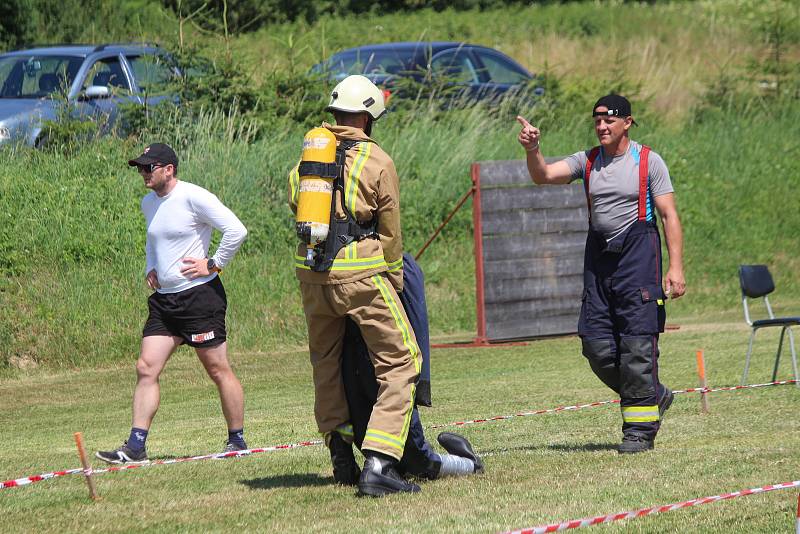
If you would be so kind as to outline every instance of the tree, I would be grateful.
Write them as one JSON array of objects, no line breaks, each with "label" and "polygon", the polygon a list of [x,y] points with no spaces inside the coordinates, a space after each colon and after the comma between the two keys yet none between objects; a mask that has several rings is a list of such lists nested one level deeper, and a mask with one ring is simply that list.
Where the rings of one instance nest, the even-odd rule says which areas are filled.
[{"label": "tree", "polygon": [[6,48],[11,49],[19,48],[30,42],[34,38],[37,19],[37,11],[35,10],[33,0],[3,0],[0,4],[0,49]]}]

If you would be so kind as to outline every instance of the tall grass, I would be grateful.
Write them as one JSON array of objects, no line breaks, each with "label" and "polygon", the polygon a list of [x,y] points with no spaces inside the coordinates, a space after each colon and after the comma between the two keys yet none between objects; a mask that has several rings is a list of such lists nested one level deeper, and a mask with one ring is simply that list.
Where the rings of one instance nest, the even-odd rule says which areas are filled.
[{"label": "tall grass", "polygon": [[[615,1],[551,3],[467,11],[421,9],[417,12],[367,16],[323,17],[310,25],[302,21],[267,27],[257,32],[240,36],[230,44],[235,54],[249,64],[254,78],[258,79],[275,70],[301,71],[342,49],[365,44],[398,41],[462,41],[494,47],[511,56],[533,72],[551,74],[581,92],[624,79],[629,81],[628,94],[635,94],[637,101],[647,100],[653,109],[674,124],[679,124],[702,98],[707,85],[722,77],[737,78],[749,89],[754,89],[767,74],[763,60],[770,52],[770,23],[784,21],[785,64],[796,65],[800,59],[798,22],[800,10],[796,2],[777,0],[762,1],[717,0],[713,1],[640,3]],[[589,91],[587,102],[597,91]]]},{"label": "tall grass", "polygon": [[[17,366],[32,361],[55,366],[75,367],[135,357],[146,311],[143,272],[144,229],[138,202],[146,190],[125,161],[142,148],[136,142],[105,139],[68,157],[29,150],[0,150],[0,170],[2,267],[6,276],[0,291],[4,316],[0,342],[0,361]],[[737,306],[736,267],[741,263],[765,262],[772,266],[784,303],[798,302],[800,282],[793,274],[800,265],[800,221],[795,194],[800,184],[800,154],[794,140],[800,137],[800,102],[789,101],[753,105],[747,113],[708,113],[678,129],[645,120],[633,137],[652,146],[664,157],[670,168],[685,232],[685,263],[689,294],[671,307],[679,316]],[[223,116],[199,120],[186,145],[180,148],[180,178],[211,189],[241,217],[251,234],[223,279],[229,292],[231,343],[239,349],[264,350],[304,344],[305,327],[292,267],[293,223],[285,201],[287,172],[299,157],[303,127],[284,125],[251,145],[225,133]],[[470,186],[469,166],[472,161],[521,158],[511,109],[492,114],[477,108],[452,112],[388,116],[377,124],[373,135],[394,158],[401,178],[405,249],[415,253]],[[473,331],[474,327],[474,267],[471,214],[468,203],[423,256],[421,263],[427,278],[433,334]],[[566,117],[543,131],[543,145],[546,155],[565,155],[593,144],[590,122],[582,117]]]}]

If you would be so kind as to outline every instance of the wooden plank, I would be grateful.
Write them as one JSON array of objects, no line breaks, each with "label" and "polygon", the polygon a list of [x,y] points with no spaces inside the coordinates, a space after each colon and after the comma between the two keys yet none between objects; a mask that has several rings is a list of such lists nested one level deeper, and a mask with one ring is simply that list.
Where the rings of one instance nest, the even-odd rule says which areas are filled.
[{"label": "wooden plank", "polygon": [[484,264],[488,261],[553,257],[577,255],[582,258],[586,237],[586,232],[556,232],[548,234],[542,234],[537,237],[525,234],[497,236],[484,236],[483,243],[483,254]]},{"label": "wooden plank", "polygon": [[493,280],[530,278],[557,275],[564,275],[583,274],[583,256],[573,255],[539,258],[530,258],[509,260],[489,261],[484,261],[484,273],[488,280]]},{"label": "wooden plank", "polygon": [[504,302],[486,305],[486,315],[496,322],[514,321],[521,318],[528,318],[534,320],[538,318],[572,314],[577,322],[581,304],[580,294],[574,298],[569,297],[559,298],[549,298],[511,302]]},{"label": "wooden plank", "polygon": [[[522,185],[531,184],[532,180],[527,168],[527,164],[525,160],[500,160],[496,161],[477,162],[480,168],[480,178],[481,188],[495,186]],[[567,156],[559,156],[557,157],[545,158],[546,163],[553,163]]]},{"label": "wooden plank", "polygon": [[525,161],[480,162],[481,194],[481,230],[483,238],[484,314],[488,339],[497,341],[573,333],[576,331],[583,287],[583,255],[588,224],[586,201],[582,185],[536,186],[532,184]]},{"label": "wooden plank", "polygon": [[580,184],[570,184],[566,185],[555,185],[541,186],[529,185],[522,187],[490,189],[481,189],[481,213],[487,213],[495,211],[504,212],[518,209],[573,208],[580,209],[584,219],[588,219],[584,187]]},{"label": "wooden plank", "polygon": [[[539,320],[523,319],[521,317],[518,321],[498,323],[487,323],[487,336],[490,341],[498,341],[520,339],[529,339],[544,336],[574,334],[577,330],[577,320],[571,315],[560,316]],[[579,352],[579,348],[576,348],[576,352]]]},{"label": "wooden plank", "polygon": [[480,180],[481,188],[502,185],[523,185],[530,184],[532,180],[527,169],[526,161],[522,160],[504,160],[498,161],[479,162],[480,169]]},{"label": "wooden plank", "polygon": [[581,275],[552,276],[537,278],[533,278],[497,280],[492,280],[486,284],[484,298],[485,305],[500,302],[508,302],[529,300],[543,298],[579,298],[583,288],[583,276]]},{"label": "wooden plank", "polygon": [[588,222],[578,209],[572,208],[551,208],[549,209],[521,209],[499,212],[485,212],[482,216],[482,229],[484,236],[513,233],[549,233],[567,231],[586,232],[588,228]]}]

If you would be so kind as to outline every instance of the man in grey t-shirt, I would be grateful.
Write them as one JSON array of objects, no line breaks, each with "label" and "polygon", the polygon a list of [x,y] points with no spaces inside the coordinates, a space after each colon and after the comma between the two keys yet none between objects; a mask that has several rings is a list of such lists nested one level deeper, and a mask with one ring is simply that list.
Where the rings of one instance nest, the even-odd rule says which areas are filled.
[{"label": "man in grey t-shirt", "polygon": [[[685,293],[685,284],[682,263],[682,232],[668,170],[662,158],[650,149],[629,139],[629,129],[635,124],[629,101],[620,95],[608,95],[599,99],[593,108],[595,132],[601,145],[590,150],[576,153],[558,162],[546,164],[539,145],[541,132],[522,117],[516,117],[523,127],[517,138],[526,151],[528,171],[536,184],[565,184],[583,178],[589,210],[589,224],[584,263],[584,289],[578,331],[582,341],[583,352],[595,374],[621,397],[623,440],[618,449],[619,453],[635,453],[652,449],[661,419],[673,400],[673,392],[658,381],[658,336],[664,329],[665,318],[664,301],[666,297],[677,298]],[[660,236],[656,223],[656,211],[661,217],[669,255],[669,267],[662,281]]]}]

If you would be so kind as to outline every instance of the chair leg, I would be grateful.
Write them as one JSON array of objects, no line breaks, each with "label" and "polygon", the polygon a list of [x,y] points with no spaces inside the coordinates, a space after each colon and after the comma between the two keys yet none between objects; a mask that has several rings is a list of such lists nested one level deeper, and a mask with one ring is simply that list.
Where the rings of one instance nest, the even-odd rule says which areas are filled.
[{"label": "chair leg", "polygon": [[750,337],[749,344],[746,356],[745,366],[741,384],[746,385],[752,351],[753,343],[755,335],[757,330],[753,329]]},{"label": "chair leg", "polygon": [[798,372],[798,366],[793,335],[791,327],[787,330],[789,330],[789,337],[792,360],[795,382],[796,387],[800,388],[800,375]]},{"label": "chair leg", "polygon": [[784,338],[787,328],[788,327],[784,326],[781,331],[778,349],[777,350],[775,363],[772,378],[773,383],[776,379],[779,366],[780,359],[782,348]]}]

